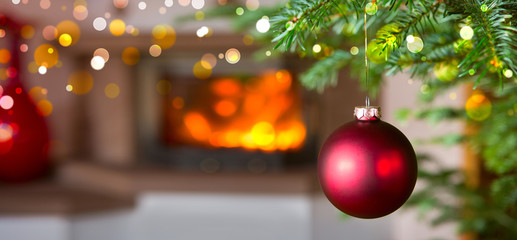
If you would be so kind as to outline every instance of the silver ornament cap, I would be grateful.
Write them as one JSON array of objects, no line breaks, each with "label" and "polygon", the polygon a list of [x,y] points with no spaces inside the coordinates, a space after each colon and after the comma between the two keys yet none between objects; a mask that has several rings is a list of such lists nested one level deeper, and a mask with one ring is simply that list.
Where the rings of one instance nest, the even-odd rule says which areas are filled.
[{"label": "silver ornament cap", "polygon": [[380,120],[381,116],[380,106],[356,106],[354,111],[354,115],[356,119],[356,120],[363,121],[367,121]]}]

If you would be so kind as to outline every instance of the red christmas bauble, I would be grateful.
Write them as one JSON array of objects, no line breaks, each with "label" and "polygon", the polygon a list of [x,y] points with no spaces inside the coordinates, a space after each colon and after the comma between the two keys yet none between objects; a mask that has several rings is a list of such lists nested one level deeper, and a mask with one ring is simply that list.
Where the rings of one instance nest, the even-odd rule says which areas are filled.
[{"label": "red christmas bauble", "polygon": [[49,165],[48,150],[49,139],[47,127],[44,117],[40,115],[35,105],[31,100],[23,87],[19,81],[14,81],[5,86],[2,97],[7,97],[12,99],[13,106],[7,109],[0,108],[0,180],[11,182],[19,182],[31,180],[43,174]]},{"label": "red christmas bauble", "polygon": [[412,193],[417,179],[417,164],[415,152],[410,143],[403,133],[393,126],[381,120],[377,107],[356,107],[356,120],[348,123],[340,127],[329,136],[322,146],[318,159],[318,171],[320,183],[326,196],[333,205],[346,214],[360,218],[377,218],[390,214],[402,206]]},{"label": "red christmas bauble", "polygon": [[10,67],[7,69],[9,80],[5,81],[5,85],[0,87],[0,121],[0,181],[17,182],[21,182],[30,180],[42,175],[49,166],[48,148],[49,146],[49,136],[46,121],[30,98],[23,86],[20,79],[21,71],[18,51],[19,45],[19,30],[22,26],[4,16],[6,28],[11,31],[12,41]]}]

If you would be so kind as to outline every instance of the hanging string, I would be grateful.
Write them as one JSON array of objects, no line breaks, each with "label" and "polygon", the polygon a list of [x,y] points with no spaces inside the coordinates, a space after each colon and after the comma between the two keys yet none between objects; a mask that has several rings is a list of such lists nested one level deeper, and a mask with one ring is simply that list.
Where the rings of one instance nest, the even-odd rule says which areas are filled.
[{"label": "hanging string", "polygon": [[366,103],[366,107],[369,108],[370,106],[370,100],[368,96],[369,89],[368,78],[368,66],[367,47],[367,11],[365,7],[364,18],[364,28],[365,40],[364,44],[365,48],[365,74],[366,92],[366,97],[365,101]]}]

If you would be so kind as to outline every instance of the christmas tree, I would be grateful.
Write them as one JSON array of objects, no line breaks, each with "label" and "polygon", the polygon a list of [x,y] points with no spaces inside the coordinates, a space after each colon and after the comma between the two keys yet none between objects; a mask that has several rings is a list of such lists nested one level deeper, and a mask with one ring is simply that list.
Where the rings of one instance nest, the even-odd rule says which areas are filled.
[{"label": "christmas tree", "polygon": [[[517,2],[513,0],[403,0],[356,1],[322,0],[291,0],[281,7],[263,7],[243,14],[243,6],[227,3],[207,13],[207,17],[229,16],[237,14],[234,24],[237,30],[253,29],[254,37],[263,40],[266,49],[276,49],[272,54],[296,53],[303,58],[315,58],[314,64],[301,77],[301,83],[308,89],[314,89],[323,93],[325,88],[337,84],[338,71],[344,68],[365,69],[365,62],[357,60],[366,53],[370,62],[368,70],[355,72],[372,97],[376,95],[384,79],[401,72],[410,74],[411,78],[423,82],[420,95],[424,103],[431,103],[436,97],[453,88],[464,86],[472,92],[464,108],[435,107],[431,104],[424,104],[420,110],[402,109],[396,114],[401,120],[424,119],[434,122],[461,120],[466,122],[468,127],[464,134],[449,134],[428,141],[447,145],[464,144],[470,145],[471,159],[465,160],[472,162],[477,171],[466,175],[462,170],[442,168],[437,171],[420,170],[419,179],[428,183],[427,188],[413,193],[408,205],[426,209],[436,209],[441,212],[429,222],[434,225],[450,222],[458,223],[459,231],[470,239],[517,239],[517,135],[517,95],[513,94],[517,86]],[[434,197],[438,192],[446,192],[458,197],[460,203],[447,202]],[[429,156],[419,155],[419,162],[432,161]],[[365,45],[365,33],[368,37]]]}]

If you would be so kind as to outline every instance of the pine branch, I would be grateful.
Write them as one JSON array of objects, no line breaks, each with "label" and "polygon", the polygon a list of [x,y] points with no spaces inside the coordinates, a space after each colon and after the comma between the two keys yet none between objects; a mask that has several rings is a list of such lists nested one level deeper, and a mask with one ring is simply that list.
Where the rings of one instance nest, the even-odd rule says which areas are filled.
[{"label": "pine branch", "polygon": [[326,86],[335,86],[337,83],[338,75],[338,71],[345,66],[348,65],[352,58],[351,54],[349,52],[341,50],[336,50],[333,55],[326,58],[315,63],[311,68],[301,75],[301,81],[302,85],[308,89],[316,89],[320,94],[324,90]]},{"label": "pine branch", "polygon": [[282,8],[275,16],[271,18],[272,27],[276,32],[276,36],[271,42],[277,42],[275,48],[283,47],[286,50],[290,49],[292,52],[298,44],[303,49],[305,48],[303,43],[310,34],[315,34],[315,30],[320,27],[327,28],[334,15],[344,15],[344,7],[351,9],[358,9],[360,5],[355,1],[325,0],[290,0],[286,7]]},{"label": "pine branch", "polygon": [[497,71],[501,88],[503,80],[501,72],[506,66],[517,75],[517,61],[515,57],[517,54],[517,34],[517,28],[509,25],[508,23],[513,16],[505,13],[508,11],[501,7],[506,4],[500,0],[491,0],[484,3],[474,0],[462,0],[465,4],[465,9],[472,17],[472,21],[476,29],[475,33],[479,40],[474,51],[463,60],[460,65],[464,71],[468,71],[472,66],[481,61],[489,62],[490,66],[486,66]]}]

